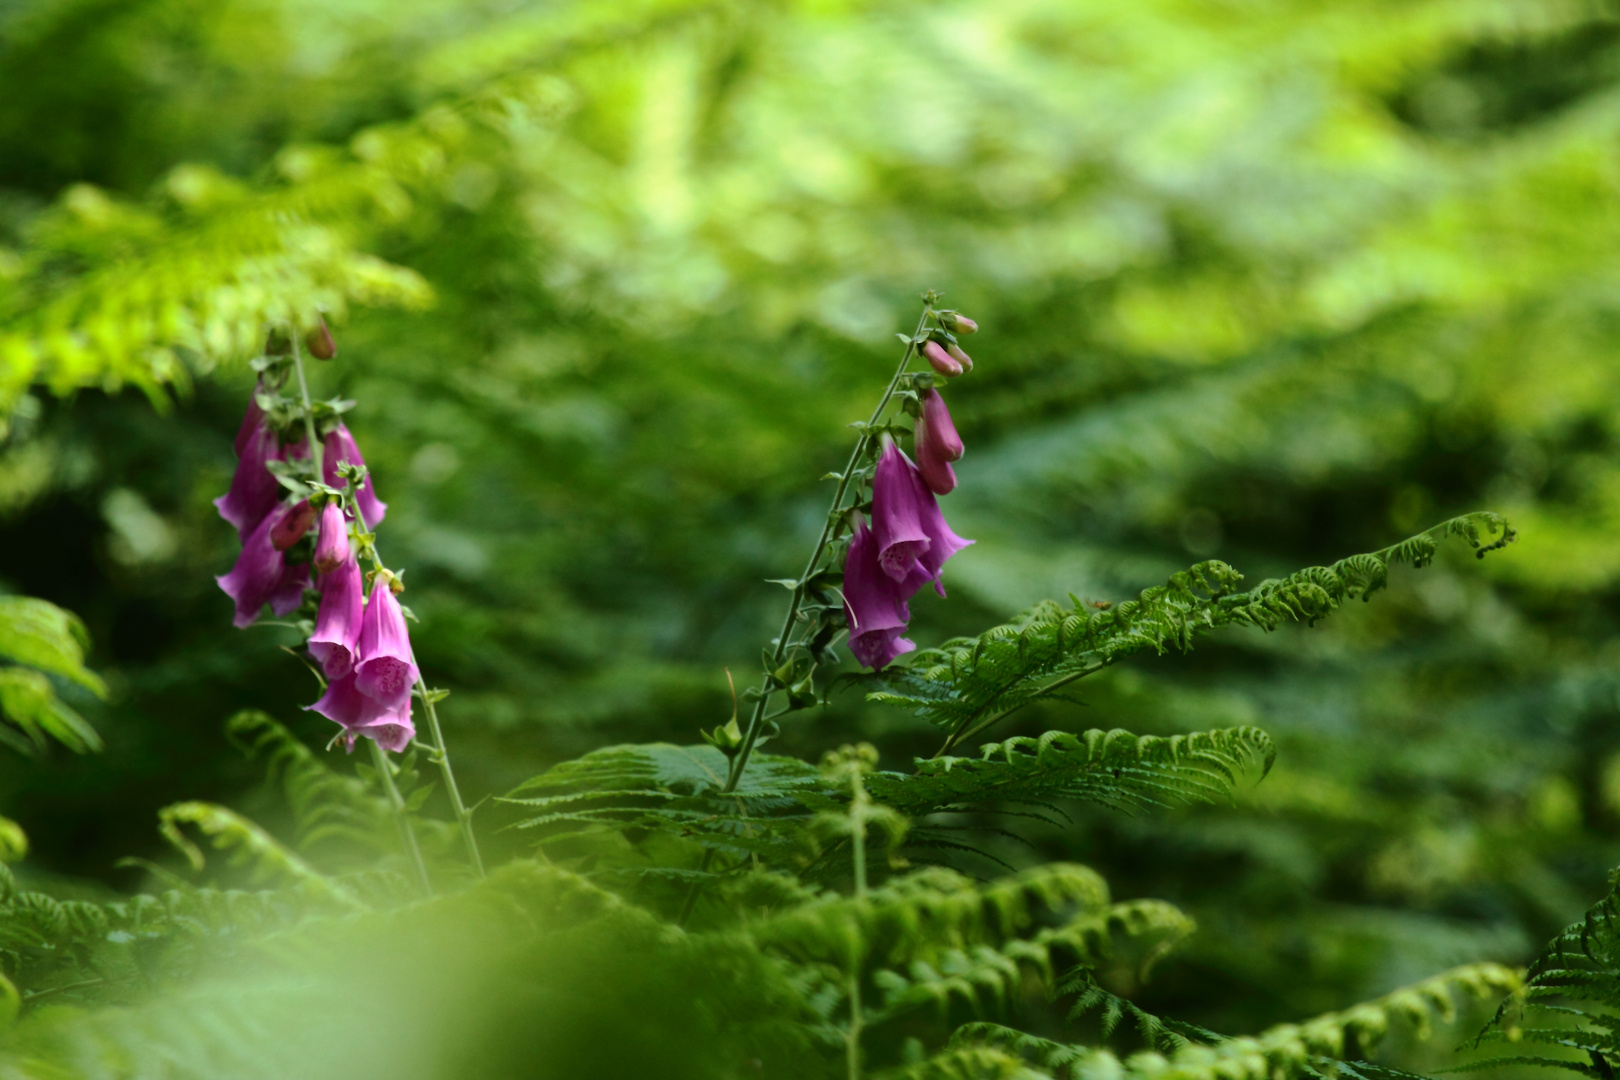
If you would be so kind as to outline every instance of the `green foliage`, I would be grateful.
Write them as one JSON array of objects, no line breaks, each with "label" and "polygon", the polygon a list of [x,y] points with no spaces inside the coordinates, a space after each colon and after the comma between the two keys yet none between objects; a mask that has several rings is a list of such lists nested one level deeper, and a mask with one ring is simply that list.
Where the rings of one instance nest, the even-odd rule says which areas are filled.
[{"label": "green foliage", "polygon": [[[1096,612],[1076,598],[1071,609],[1048,601],[1017,622],[996,627],[973,639],[954,639],[936,649],[921,651],[903,668],[863,677],[862,681],[886,688],[868,693],[869,700],[911,707],[948,733],[947,749],[991,726],[1027,704],[1140,651],[1190,650],[1195,636],[1229,626],[1253,626],[1272,631],[1285,620],[1316,622],[1353,598],[1365,598],[1385,585],[1391,562],[1423,567],[1431,563],[1440,541],[1454,536],[1466,539],[1482,555],[1513,540],[1514,533],[1498,515],[1483,512],[1455,518],[1388,548],[1339,560],[1328,566],[1307,568],[1282,579],[1267,580],[1247,592],[1233,592],[1243,576],[1222,562],[1209,561],[1173,575],[1167,585],[1146,589],[1135,599]],[[1482,547],[1481,528],[1499,538]]]},{"label": "green foliage", "polygon": [[104,747],[100,736],[74,709],[59,698],[47,674],[65,679],[101,698],[107,693],[103,681],[83,663],[89,635],[79,618],[41,599],[0,595],[0,658],[14,661],[14,665],[0,668],[0,713],[20,729],[23,737],[0,724],[0,741],[27,755],[44,749],[48,736],[77,753],[99,751]]}]

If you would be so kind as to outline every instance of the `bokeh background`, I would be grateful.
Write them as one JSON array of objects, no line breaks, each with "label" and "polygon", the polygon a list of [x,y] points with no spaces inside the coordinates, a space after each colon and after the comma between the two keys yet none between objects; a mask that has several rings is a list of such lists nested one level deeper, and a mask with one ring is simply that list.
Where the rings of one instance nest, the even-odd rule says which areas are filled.
[{"label": "bokeh background", "polygon": [[[1279,741],[1276,769],[1234,805],[1128,818],[1092,811],[1002,853],[1013,862],[1077,858],[1101,869],[1119,897],[1161,896],[1193,913],[1202,929],[1138,996],[1144,1005],[1231,1032],[1341,1006],[1466,960],[1522,961],[1598,895],[1620,852],[1620,361],[1620,24],[1614,4],[1534,0],[821,2],[306,0],[12,0],[0,3],[0,344],[8,418],[0,451],[0,589],[53,600],[85,618],[112,694],[104,704],[63,688],[108,744],[98,757],[0,755],[0,807],[33,841],[21,878],[67,896],[140,887],[123,855],[166,860],[154,812],[179,798],[219,800],[276,823],[277,807],[220,726],[239,707],[262,706],[320,747],[330,725],[300,710],[316,689],[276,629],[235,630],[213,576],[230,568],[236,538],[209,505],[232,474],[231,440],[252,384],[235,314],[284,299],[327,306],[341,354],[315,373],[317,395],[343,395],[389,511],[382,549],[407,570],[420,662],[437,685],[462,787],[477,800],[591,748],[623,741],[690,741],[731,714],[726,668],[746,680],[781,614],[780,578],[801,564],[851,434],[881,388],[926,287],[979,320],[974,371],[946,391],[968,449],[946,512],[977,545],[950,564],[950,599],[916,604],[919,644],[980,630],[1047,596],[1118,601],[1205,557],[1261,578],[1387,545],[1456,512],[1492,508],[1520,529],[1519,543],[1481,563],[1461,548],[1317,627],[1217,635],[1192,654],[1139,659],[1082,683],[1081,701],[1027,709],[1000,734],[1118,726],[1153,733],[1258,723]],[[792,723],[772,749],[809,756],[857,737],[875,742],[892,768],[938,744],[923,721],[846,696]],[[187,299],[181,333],[114,320],[223,252],[250,260],[225,299]],[[6,351],[24,338],[47,342],[66,310],[101,344]],[[492,847],[522,850],[493,804],[479,811]]]}]

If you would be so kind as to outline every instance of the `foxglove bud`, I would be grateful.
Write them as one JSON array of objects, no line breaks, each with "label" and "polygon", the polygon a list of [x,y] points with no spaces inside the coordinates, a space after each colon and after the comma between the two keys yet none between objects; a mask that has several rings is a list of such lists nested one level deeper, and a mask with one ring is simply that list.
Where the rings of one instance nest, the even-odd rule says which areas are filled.
[{"label": "foxglove bud", "polygon": [[949,330],[958,335],[968,335],[976,332],[978,328],[976,322],[972,319],[955,312],[951,312],[944,315],[943,320]]},{"label": "foxglove bud", "polygon": [[961,364],[950,356],[937,342],[929,341],[922,346],[922,354],[936,372],[948,378],[955,378],[963,373],[963,368]]},{"label": "foxglove bud", "polygon": [[337,355],[337,346],[323,318],[317,317],[317,327],[308,332],[304,340],[305,346],[311,355],[321,360],[331,360]]},{"label": "foxglove bud", "polygon": [[971,371],[973,367],[973,362],[970,356],[954,343],[946,346],[946,351],[950,358],[954,359],[964,371]]},{"label": "foxglove bud", "polygon": [[933,495],[946,495],[952,492],[957,485],[957,479],[951,464],[938,455],[924,453],[924,449],[919,449],[918,472],[921,481]]},{"label": "foxglove bud", "polygon": [[418,678],[418,670],[413,659],[404,615],[385,575],[380,575],[373,586],[362,621],[358,662],[355,669],[356,685],[361,692],[391,709],[408,708],[411,689]]},{"label": "foxglove bud", "polygon": [[314,632],[308,643],[309,652],[321,665],[324,673],[330,681],[350,675],[353,670],[363,623],[364,583],[358,563],[352,557],[346,559],[335,568],[322,574],[319,580],[321,599]]},{"label": "foxglove bud", "polygon": [[[363,467],[364,461],[352,435],[344,424],[340,424],[324,439],[323,460],[323,479],[326,484],[333,487],[341,487],[344,482],[338,473],[338,465],[344,462]],[[388,506],[377,498],[369,474],[357,493],[356,501],[362,520],[362,528],[373,529],[382,521]]]},{"label": "foxglove bud", "polygon": [[[921,408],[918,432],[926,432],[926,438],[920,433],[916,442],[919,462],[929,452],[947,462],[959,460],[965,451],[943,397],[935,390],[929,389],[921,394]],[[926,453],[923,446],[930,447]]]},{"label": "foxglove bud", "polygon": [[352,560],[347,523],[339,503],[334,499],[328,501],[321,511],[318,536],[313,561],[316,570],[321,573],[329,573],[344,563]]},{"label": "foxglove bud", "polygon": [[289,512],[279,518],[271,530],[270,534],[272,546],[278,551],[285,551],[300,541],[314,522],[315,510],[306,498],[293,506]]}]

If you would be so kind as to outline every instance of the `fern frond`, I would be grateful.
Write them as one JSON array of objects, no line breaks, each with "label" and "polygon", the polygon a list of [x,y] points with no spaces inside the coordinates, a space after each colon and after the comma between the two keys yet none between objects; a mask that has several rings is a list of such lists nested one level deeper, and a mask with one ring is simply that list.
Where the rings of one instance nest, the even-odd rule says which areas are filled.
[{"label": "fern frond", "polygon": [[103,745],[100,736],[77,712],[60,699],[46,674],[70,681],[101,698],[107,692],[101,678],[83,664],[89,636],[78,617],[41,599],[8,596],[0,598],[0,657],[14,661],[17,666],[0,667],[0,712],[20,729],[26,738],[18,738],[15,733],[0,727],[0,740],[23,753],[44,749],[47,735],[77,753],[100,751]]},{"label": "fern frond", "polygon": [[185,824],[192,825],[205,835],[216,849],[229,852],[229,865],[248,867],[255,882],[279,878],[300,885],[322,896],[359,909],[365,905],[345,886],[325,876],[278,842],[255,823],[226,808],[205,802],[190,801],[170,805],[159,811],[160,831],[188,860],[194,869],[200,871],[206,866],[203,854],[180,827]]},{"label": "fern frond", "polygon": [[1068,1015],[1071,1021],[1094,1012],[1098,1014],[1101,1033],[1105,1039],[1111,1037],[1123,1020],[1129,1019],[1141,1040],[1149,1049],[1168,1054],[1195,1042],[1212,1043],[1220,1041],[1224,1036],[1192,1023],[1158,1016],[1147,1012],[1129,1000],[1107,991],[1096,980],[1094,970],[1082,966],[1076,968],[1057,985],[1057,994],[1075,994],[1076,998]]},{"label": "fern frond", "polygon": [[978,806],[999,802],[1044,804],[1063,798],[1081,799],[1124,810],[1197,801],[1212,802],[1229,797],[1241,773],[1255,763],[1268,772],[1277,752],[1269,735],[1257,727],[1242,727],[1166,737],[1137,735],[1121,730],[1091,730],[1079,735],[1058,731],[986,745],[979,759],[945,757],[919,761],[914,774],[874,773],[866,783],[873,797],[913,816],[953,807]]},{"label": "fern frond", "polygon": [[1479,964],[1460,967],[1396,991],[1381,998],[1295,1024],[1278,1025],[1258,1035],[1226,1039],[1212,1045],[1188,1045],[1168,1055],[1146,1051],[1122,1061],[1108,1051],[1065,1045],[990,1023],[967,1024],[952,1037],[955,1045],[983,1044],[1014,1051],[1061,1078],[1076,1078],[1100,1071],[1114,1075],[1169,1080],[1282,1080],[1315,1074],[1326,1065],[1345,1057],[1352,1047],[1359,1056],[1374,1051],[1396,1020],[1403,1021],[1420,1041],[1432,1037],[1433,1019],[1455,1020],[1455,993],[1484,997],[1519,988],[1520,974],[1499,964]]},{"label": "fern frond", "polygon": [[974,639],[955,639],[938,648],[917,652],[908,665],[850,678],[869,687],[868,699],[910,707],[949,734],[942,754],[1030,702],[1137,652],[1189,651],[1196,636],[1225,626],[1251,626],[1270,631],[1289,619],[1315,623],[1351,599],[1367,597],[1385,584],[1391,564],[1428,565],[1444,539],[1460,536],[1482,555],[1511,541],[1515,533],[1498,514],[1481,512],[1452,519],[1390,547],[1263,582],[1244,593],[1235,591],[1243,576],[1225,563],[1210,560],[1173,575],[1166,585],[1154,587],[1106,611],[1094,611],[1078,600],[1071,609],[1047,600],[1016,622],[995,627]]},{"label": "fern frond", "polygon": [[923,1061],[896,1067],[874,1074],[874,1080],[1053,1080],[1052,1074],[1036,1069],[1020,1056],[987,1046],[964,1045],[949,1047]]}]

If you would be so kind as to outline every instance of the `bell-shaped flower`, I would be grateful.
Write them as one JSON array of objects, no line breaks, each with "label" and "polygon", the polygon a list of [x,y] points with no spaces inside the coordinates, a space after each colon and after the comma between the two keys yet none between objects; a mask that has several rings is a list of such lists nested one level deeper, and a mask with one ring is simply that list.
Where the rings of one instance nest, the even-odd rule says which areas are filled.
[{"label": "bell-shaped flower", "polygon": [[912,466],[895,444],[889,441],[880,457],[873,479],[872,528],[877,541],[878,563],[883,572],[896,583],[904,583],[914,574],[920,557],[927,552],[931,542],[919,517],[920,506],[914,495],[914,485],[911,479]]},{"label": "bell-shaped flower", "polygon": [[235,601],[234,626],[247,627],[257,619],[263,606],[268,602],[276,616],[289,614],[301,604],[304,590],[310,581],[308,563],[288,564],[283,553],[273,545],[272,533],[292,508],[279,503],[244,540],[243,550],[230,573],[216,577],[219,586]]},{"label": "bell-shaped flower", "polygon": [[242,457],[249,440],[265,420],[265,414],[258,404],[257,397],[259,388],[256,384],[254,393],[250,397],[247,409],[234,441],[234,451],[238,460]]},{"label": "bell-shaped flower", "polygon": [[356,675],[350,674],[331,681],[322,697],[313,705],[305,707],[307,711],[314,711],[344,727],[347,748],[352,750],[356,736],[371,738],[387,751],[401,752],[409,745],[414,735],[409,697],[400,707],[390,707],[359,691]]},{"label": "bell-shaped flower", "polygon": [[902,586],[891,578],[879,564],[879,540],[863,520],[859,520],[845,561],[843,587],[845,612],[849,625],[850,650],[861,665],[874,669],[883,668],[897,656],[914,650],[915,644],[901,636],[910,618],[909,607],[901,592]]},{"label": "bell-shaped flower", "polygon": [[391,708],[408,707],[411,690],[418,678],[403,612],[384,575],[379,575],[373,587],[362,619],[358,661],[355,668],[356,685],[362,693]]},{"label": "bell-shaped flower", "polygon": [[946,593],[942,578],[944,563],[953,556],[976,542],[956,535],[947,522],[934,495],[917,469],[911,471],[918,508],[918,519],[930,542],[928,549],[918,560],[922,580],[931,580],[938,595],[944,597]]},{"label": "bell-shaped flower", "polygon": [[329,500],[321,510],[313,561],[316,571],[323,574],[332,572],[345,562],[353,560],[347,521],[337,500]]},{"label": "bell-shaped flower", "polygon": [[308,643],[309,651],[330,681],[352,674],[355,665],[363,622],[364,600],[364,580],[357,562],[351,555],[337,567],[321,574],[319,580],[321,598],[314,631]]},{"label": "bell-shaped flower", "polygon": [[[238,528],[240,538],[244,541],[277,505],[279,494],[278,479],[267,469],[267,463],[281,458],[281,450],[276,435],[261,413],[256,424],[245,440],[237,436],[241,447],[238,464],[230,487],[226,494],[213,501],[222,518]],[[250,415],[256,407],[250,405]]]},{"label": "bell-shaped flower", "polygon": [[963,374],[963,366],[955,359],[939,343],[932,341],[927,341],[923,346],[921,351],[923,356],[937,373],[948,378],[954,378]]},{"label": "bell-shaped flower", "polygon": [[[364,462],[357,445],[345,425],[340,424],[324,439],[323,456],[323,468],[324,482],[329,486],[341,488],[344,482],[338,473],[338,465],[344,462],[363,467]],[[357,493],[356,501],[362,520],[363,528],[374,529],[383,519],[388,506],[376,496],[369,473]]]},{"label": "bell-shaped flower", "polygon": [[921,398],[922,406],[914,432],[914,448],[916,452],[918,471],[927,487],[936,495],[947,495],[956,487],[956,478],[950,462],[957,460],[963,455],[963,446],[943,399],[935,390],[924,391]]},{"label": "bell-shaped flower", "polygon": [[282,516],[271,532],[272,545],[279,551],[285,551],[300,541],[314,522],[315,516],[314,508],[307,499],[296,503],[287,514]]}]

